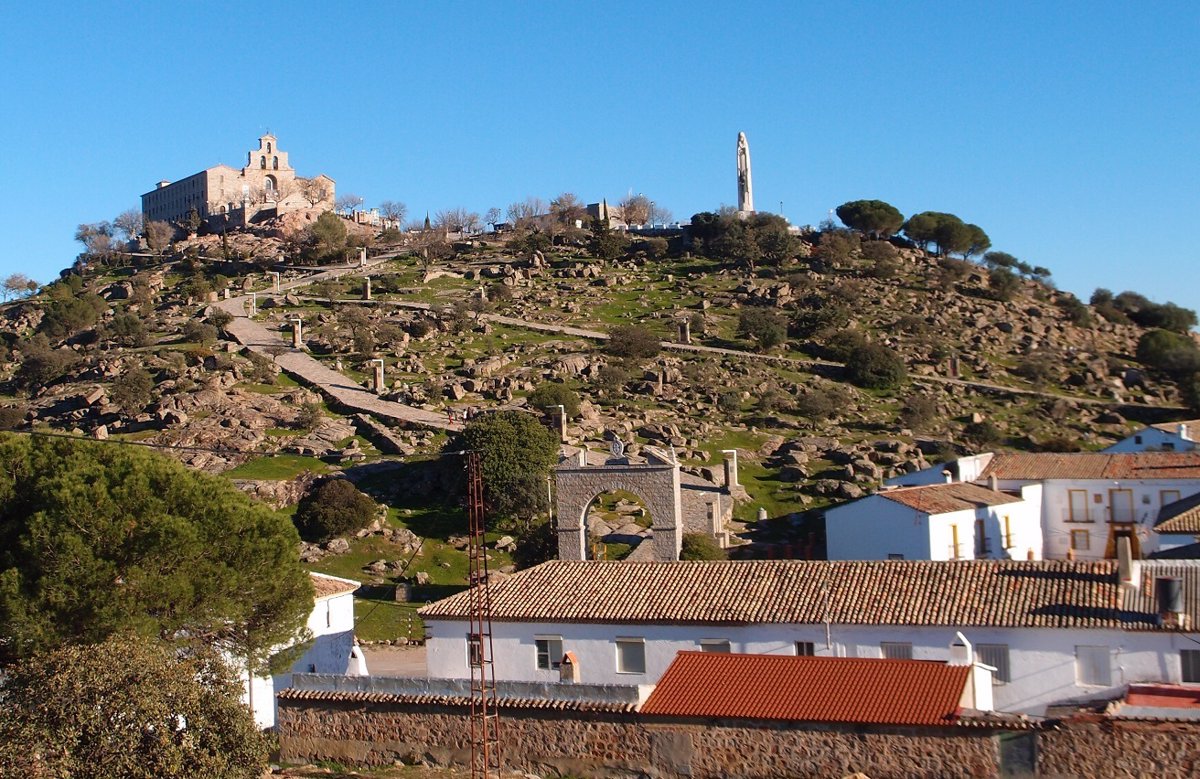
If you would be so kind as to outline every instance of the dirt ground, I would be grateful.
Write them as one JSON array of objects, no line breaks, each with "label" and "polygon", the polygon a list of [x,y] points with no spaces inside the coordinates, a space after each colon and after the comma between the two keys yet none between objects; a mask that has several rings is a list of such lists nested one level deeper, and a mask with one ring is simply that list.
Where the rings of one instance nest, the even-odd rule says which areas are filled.
[{"label": "dirt ground", "polygon": [[363,648],[370,676],[426,677],[426,646],[405,647],[372,646]]}]

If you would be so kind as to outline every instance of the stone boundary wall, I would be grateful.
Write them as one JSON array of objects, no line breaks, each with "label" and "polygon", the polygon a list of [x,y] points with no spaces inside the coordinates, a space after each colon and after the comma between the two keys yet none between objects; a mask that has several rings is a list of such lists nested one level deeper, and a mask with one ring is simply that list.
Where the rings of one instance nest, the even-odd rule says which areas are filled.
[{"label": "stone boundary wall", "polygon": [[[963,777],[997,776],[1000,772],[1000,750],[996,732],[984,727],[930,728],[803,725],[749,721],[687,721],[647,717],[633,713],[502,708],[501,728],[505,768],[552,775],[567,774],[583,777],[646,777],[651,779],[749,777],[844,776],[860,770],[875,779],[918,776]],[[471,754],[466,706],[280,698],[278,716],[281,757],[284,762],[334,761],[362,765],[388,765],[395,761],[466,765]]]},{"label": "stone boundary wall", "polygon": [[1091,721],[1077,719],[1064,722],[1053,728],[1039,732],[1037,750],[1038,776],[1064,778],[1070,777],[1154,777],[1158,779],[1181,779],[1200,776],[1200,722],[1127,721],[1103,718]]}]

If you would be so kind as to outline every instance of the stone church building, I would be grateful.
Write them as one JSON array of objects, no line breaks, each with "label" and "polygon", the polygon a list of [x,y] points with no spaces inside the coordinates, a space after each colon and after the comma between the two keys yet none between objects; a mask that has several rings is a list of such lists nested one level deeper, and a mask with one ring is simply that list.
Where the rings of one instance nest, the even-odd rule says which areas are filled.
[{"label": "stone church building", "polygon": [[224,165],[217,165],[175,182],[160,181],[154,190],[142,195],[142,211],[147,220],[171,222],[185,219],[194,207],[201,218],[222,226],[239,227],[256,220],[314,207],[334,208],[335,181],[323,173],[311,178],[298,177],[289,163],[288,153],[280,149],[275,136],[268,133],[258,138],[258,148],[248,152],[245,166],[239,169]]}]

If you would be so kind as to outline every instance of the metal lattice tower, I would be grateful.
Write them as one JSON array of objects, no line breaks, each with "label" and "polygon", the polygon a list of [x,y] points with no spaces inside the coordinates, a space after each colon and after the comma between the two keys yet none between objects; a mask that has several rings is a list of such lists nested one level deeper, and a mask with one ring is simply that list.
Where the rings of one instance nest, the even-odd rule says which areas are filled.
[{"label": "metal lattice tower", "polygon": [[482,476],[479,455],[474,452],[467,452],[467,487],[468,507],[470,632],[468,638],[471,673],[471,707],[470,724],[472,753],[471,762],[471,779],[488,779],[500,776],[501,762],[500,729],[495,684],[492,638],[491,603],[485,540],[485,524]]}]

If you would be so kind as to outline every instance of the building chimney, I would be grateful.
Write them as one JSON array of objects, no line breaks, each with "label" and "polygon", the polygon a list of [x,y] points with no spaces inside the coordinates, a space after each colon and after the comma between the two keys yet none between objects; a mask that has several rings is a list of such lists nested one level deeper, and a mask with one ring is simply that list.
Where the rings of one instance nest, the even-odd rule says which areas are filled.
[{"label": "building chimney", "polygon": [[1179,437],[1184,440],[1188,441],[1192,440],[1190,434],[1188,423],[1179,423],[1177,426],[1177,432]]},{"label": "building chimney", "polygon": [[1184,609],[1183,580],[1178,577],[1156,577],[1155,582],[1155,592],[1156,610],[1161,625],[1177,627],[1184,627],[1185,614]]},{"label": "building chimney", "polygon": [[953,483],[954,479],[953,472],[949,469],[943,469],[942,474],[945,484]]},{"label": "building chimney", "polygon": [[950,658],[948,664],[953,666],[970,665],[974,664],[973,649],[971,644],[961,632],[956,632],[955,639],[950,646]]},{"label": "building chimney", "polygon": [[1132,556],[1130,537],[1122,535],[1116,539],[1119,581],[1121,585],[1137,587],[1137,565]]},{"label": "building chimney", "polygon": [[987,477],[987,482],[989,490],[994,491],[998,491],[998,480],[994,473]]},{"label": "building chimney", "polygon": [[578,660],[576,654],[572,651],[567,651],[562,658],[559,668],[560,672],[560,682],[565,683],[578,683],[580,680],[580,669]]}]

